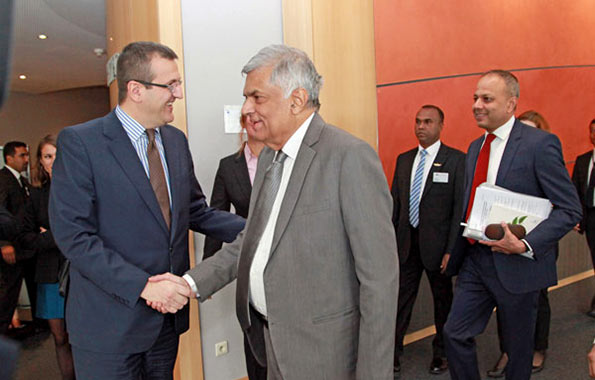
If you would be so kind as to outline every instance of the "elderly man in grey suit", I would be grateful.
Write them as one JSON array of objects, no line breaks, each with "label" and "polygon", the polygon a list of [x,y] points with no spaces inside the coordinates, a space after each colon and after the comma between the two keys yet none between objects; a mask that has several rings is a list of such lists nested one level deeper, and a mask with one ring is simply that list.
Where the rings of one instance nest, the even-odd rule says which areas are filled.
[{"label": "elderly man in grey suit", "polygon": [[[368,144],[324,122],[317,112],[319,105],[318,95],[322,79],[305,52],[285,46],[277,45],[264,48],[245,65],[242,72],[247,75],[244,91],[245,100],[242,111],[254,124],[259,137],[267,146],[260,155],[246,228],[234,242],[184,275],[202,301],[237,277],[236,306],[238,319],[249,340],[250,346],[258,361],[267,365],[269,379],[363,379],[392,379],[394,337],[398,290],[398,268],[396,239],[391,221],[392,199],[377,155]],[[154,280],[181,280],[168,274],[157,276]]]}]

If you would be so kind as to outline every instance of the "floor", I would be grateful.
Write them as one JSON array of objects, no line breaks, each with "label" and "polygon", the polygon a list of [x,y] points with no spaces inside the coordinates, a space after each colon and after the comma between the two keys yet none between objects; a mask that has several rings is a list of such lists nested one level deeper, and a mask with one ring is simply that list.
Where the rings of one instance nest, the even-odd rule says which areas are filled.
[{"label": "floor", "polygon": [[[576,380],[589,379],[586,358],[586,354],[595,335],[595,319],[584,315],[595,289],[595,277],[586,279],[554,291],[549,295],[552,308],[552,318],[549,349],[545,368],[541,373],[533,375],[532,380]],[[42,333],[22,341],[22,351],[18,366],[16,380],[59,380],[60,376],[54,354],[53,341],[49,333]],[[431,355],[431,336],[406,346],[404,354],[401,360],[402,370],[401,380],[449,380],[449,374],[430,375],[427,371]],[[478,338],[478,354],[481,372],[483,375],[494,363],[499,355],[494,316],[483,335]],[[205,379],[209,380],[235,380],[233,379]]]}]

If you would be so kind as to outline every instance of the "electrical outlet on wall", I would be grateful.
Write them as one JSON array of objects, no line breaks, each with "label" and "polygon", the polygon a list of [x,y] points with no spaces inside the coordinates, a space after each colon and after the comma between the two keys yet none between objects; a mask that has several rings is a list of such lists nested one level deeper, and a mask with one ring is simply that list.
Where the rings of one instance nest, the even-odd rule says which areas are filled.
[{"label": "electrical outlet on wall", "polygon": [[224,355],[228,353],[228,343],[227,341],[223,341],[215,344],[215,349],[216,357]]}]

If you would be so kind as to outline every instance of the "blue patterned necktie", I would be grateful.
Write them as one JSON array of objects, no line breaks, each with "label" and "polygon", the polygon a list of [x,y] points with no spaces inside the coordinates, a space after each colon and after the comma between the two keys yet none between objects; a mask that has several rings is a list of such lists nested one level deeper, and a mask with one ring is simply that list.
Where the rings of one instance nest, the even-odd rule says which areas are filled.
[{"label": "blue patterned necktie", "polygon": [[413,182],[411,187],[409,203],[409,220],[411,225],[416,229],[419,224],[419,205],[420,203],[423,175],[425,164],[425,159],[428,152],[423,148],[420,152],[420,159],[417,167],[415,173]]}]

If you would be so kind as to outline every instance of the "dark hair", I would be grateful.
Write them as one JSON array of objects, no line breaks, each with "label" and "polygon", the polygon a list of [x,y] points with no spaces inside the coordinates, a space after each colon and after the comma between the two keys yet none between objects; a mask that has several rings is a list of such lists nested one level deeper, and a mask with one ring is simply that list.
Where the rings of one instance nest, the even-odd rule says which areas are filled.
[{"label": "dark hair", "polygon": [[505,70],[494,69],[486,72],[482,74],[482,78],[489,75],[495,75],[499,77],[504,80],[508,90],[510,96],[518,98],[520,97],[520,88],[518,80],[515,75],[510,72]]},{"label": "dark hair", "polygon": [[51,145],[56,147],[56,140],[55,136],[50,134],[51,135],[47,135],[41,139],[38,145],[36,155],[36,161],[32,169],[31,178],[31,182],[32,186],[37,187],[41,187],[50,181],[50,176],[43,166],[41,162],[42,154],[42,150],[45,145]]},{"label": "dark hair", "polygon": [[591,120],[591,123],[588,125],[590,126],[594,124],[595,124],[595,119]]},{"label": "dark hair", "polygon": [[9,156],[13,157],[14,156],[16,152],[16,148],[20,148],[22,147],[26,148],[27,146],[24,142],[18,141],[10,141],[5,144],[3,148],[3,157],[5,162],[7,161],[7,157]]},{"label": "dark hair", "polygon": [[118,103],[121,103],[127,97],[127,85],[130,80],[140,80],[150,82],[153,80],[154,76],[151,69],[151,60],[156,55],[162,58],[173,60],[178,58],[175,52],[167,46],[153,42],[142,41],[138,42],[133,42],[127,45],[122,51],[117,60]]},{"label": "dark hair", "polygon": [[428,104],[421,106],[421,109],[432,109],[436,110],[439,115],[440,120],[440,124],[444,122],[444,112],[437,106],[429,104]]},{"label": "dark hair", "polygon": [[523,112],[520,116],[519,114],[518,119],[521,120],[526,120],[531,121],[535,123],[537,128],[545,131],[550,132],[550,127],[548,123],[542,115],[535,111],[531,110]]}]

